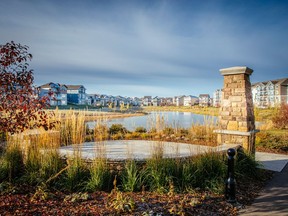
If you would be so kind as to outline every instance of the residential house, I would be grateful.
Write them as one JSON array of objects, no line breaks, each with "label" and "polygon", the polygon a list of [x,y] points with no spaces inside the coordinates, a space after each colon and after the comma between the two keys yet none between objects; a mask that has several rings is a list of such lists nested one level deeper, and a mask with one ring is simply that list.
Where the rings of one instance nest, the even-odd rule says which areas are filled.
[{"label": "residential house", "polygon": [[86,88],[82,85],[67,85],[67,99],[69,103],[80,105],[87,104],[86,93]]},{"label": "residential house", "polygon": [[144,98],[142,100],[142,105],[145,106],[151,106],[152,104],[152,96],[144,96]]},{"label": "residential house", "polygon": [[199,100],[198,97],[190,95],[186,96],[184,96],[183,101],[183,106],[192,106],[198,104],[199,104]]},{"label": "residential house", "polygon": [[152,101],[152,105],[155,106],[159,106],[160,104],[160,98],[157,96],[153,98]]},{"label": "residential house", "polygon": [[218,90],[214,91],[213,96],[213,106],[215,107],[219,107],[221,106],[222,96],[222,89],[216,89]]},{"label": "residential house", "polygon": [[210,106],[210,95],[208,94],[200,94],[199,97],[199,106]]},{"label": "residential house", "polygon": [[271,80],[263,82],[260,82],[252,84],[252,94],[253,102],[256,107],[273,107],[278,105],[282,103],[288,103],[288,78],[282,78],[284,79]]},{"label": "residential house", "polygon": [[176,96],[172,99],[174,99],[173,102],[176,106],[183,106],[184,104],[184,99],[185,95],[181,95],[183,96]]},{"label": "residential house", "polygon": [[46,84],[45,84],[38,87],[38,93],[40,98],[45,96],[49,98],[49,102],[51,106],[58,106],[67,105],[67,86],[56,83],[51,82]]}]

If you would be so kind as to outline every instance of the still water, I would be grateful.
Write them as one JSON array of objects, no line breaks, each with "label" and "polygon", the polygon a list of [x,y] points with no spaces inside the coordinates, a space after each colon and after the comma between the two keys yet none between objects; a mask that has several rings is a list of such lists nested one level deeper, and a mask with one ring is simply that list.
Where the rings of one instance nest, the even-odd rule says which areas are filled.
[{"label": "still water", "polygon": [[[176,127],[187,128],[191,127],[192,124],[216,123],[218,117],[214,117],[205,115],[194,114],[190,112],[150,112],[148,115],[132,117],[116,119],[107,120],[105,123],[109,127],[113,124],[121,124],[129,130],[135,130],[136,127],[140,127],[140,126],[144,127],[149,130],[150,129],[156,126],[157,122],[165,123],[163,124],[169,126],[176,128]],[[87,123],[90,128],[91,128],[95,126],[95,122],[89,122]]]}]

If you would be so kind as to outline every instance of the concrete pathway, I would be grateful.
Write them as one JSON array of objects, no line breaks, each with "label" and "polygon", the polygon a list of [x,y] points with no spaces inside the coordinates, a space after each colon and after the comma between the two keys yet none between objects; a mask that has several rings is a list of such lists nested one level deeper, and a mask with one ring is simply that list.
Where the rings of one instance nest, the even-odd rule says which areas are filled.
[{"label": "concrete pathway", "polygon": [[[288,216],[288,164],[279,172],[276,172],[273,178],[267,185],[262,192],[259,197],[256,198],[253,204],[240,211],[240,216],[263,216],[267,215],[275,216]],[[273,166],[277,163],[272,162]]]}]

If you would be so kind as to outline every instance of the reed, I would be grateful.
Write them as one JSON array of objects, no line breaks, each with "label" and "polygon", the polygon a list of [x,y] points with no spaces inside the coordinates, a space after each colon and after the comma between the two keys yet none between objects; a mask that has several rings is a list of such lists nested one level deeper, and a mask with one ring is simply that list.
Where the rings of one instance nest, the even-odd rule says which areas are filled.
[{"label": "reed", "polygon": [[15,140],[12,143],[10,139],[8,142],[9,143],[6,148],[2,154],[0,158],[0,181],[6,181],[13,182],[19,178],[20,177],[21,177],[24,171],[24,156],[21,148],[19,144],[19,139],[17,143]]}]

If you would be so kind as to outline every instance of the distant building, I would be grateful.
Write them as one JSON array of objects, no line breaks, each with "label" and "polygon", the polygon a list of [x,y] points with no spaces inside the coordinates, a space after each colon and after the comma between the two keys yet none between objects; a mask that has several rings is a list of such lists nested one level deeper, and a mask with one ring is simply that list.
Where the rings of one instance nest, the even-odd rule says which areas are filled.
[{"label": "distant building", "polygon": [[204,106],[202,107],[209,106],[210,106],[210,95],[208,94],[200,94],[199,97],[199,106]]},{"label": "distant building", "polygon": [[152,101],[152,105],[155,106],[159,106],[160,104],[160,100],[158,96],[157,96],[153,98]]},{"label": "distant building", "polygon": [[189,95],[188,96],[184,96],[183,103],[184,106],[192,106],[198,104],[199,104],[199,98],[195,96]]},{"label": "distant building", "polygon": [[142,105],[145,106],[151,106],[152,104],[152,96],[144,96],[143,100],[142,101]]},{"label": "distant building", "polygon": [[213,94],[213,106],[215,107],[219,107],[221,106],[222,96],[222,89],[217,89]]},{"label": "distant building", "polygon": [[282,78],[284,79],[271,80],[252,84],[252,95],[254,106],[259,107],[273,107],[278,105],[282,103],[288,104],[288,78]]},{"label": "distant building", "polygon": [[67,105],[67,86],[56,83],[51,82],[46,84],[45,84],[38,87],[38,91],[39,97],[40,98],[45,96],[49,98],[49,102],[51,106],[58,106]]},{"label": "distant building", "polygon": [[69,103],[71,103],[81,105],[87,104],[86,93],[86,88],[82,85],[67,85],[67,99]]},{"label": "distant building", "polygon": [[174,99],[173,102],[176,106],[183,106],[184,104],[184,99],[185,95],[181,95],[183,96],[176,96],[172,99]]}]

